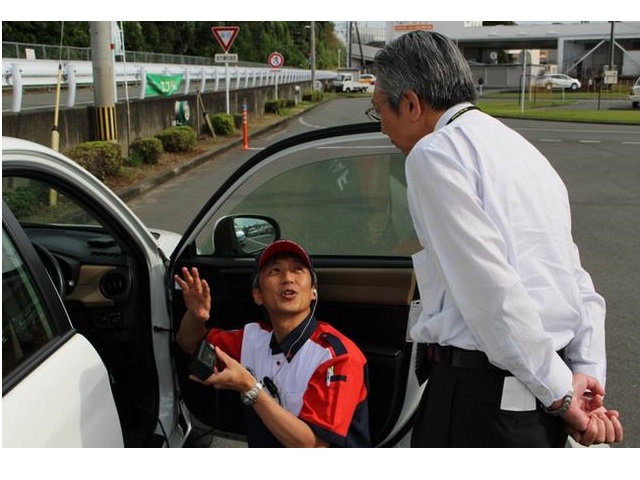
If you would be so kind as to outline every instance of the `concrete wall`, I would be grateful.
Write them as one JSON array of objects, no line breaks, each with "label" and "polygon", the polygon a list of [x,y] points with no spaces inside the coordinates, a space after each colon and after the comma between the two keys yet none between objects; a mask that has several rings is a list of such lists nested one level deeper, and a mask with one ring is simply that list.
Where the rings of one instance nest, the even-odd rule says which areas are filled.
[{"label": "concrete wall", "polygon": [[[152,136],[172,125],[176,118],[175,110],[176,102],[188,101],[190,113],[188,124],[197,129],[199,112],[201,128],[205,128],[202,115],[202,109],[198,107],[196,94],[167,97],[155,97],[142,100],[130,100],[128,110],[126,103],[122,102],[116,105],[118,141],[123,147],[123,151],[127,151],[127,127],[130,122],[131,140],[140,137]],[[33,141],[46,146],[51,146],[51,133],[54,121],[53,110],[2,113],[2,134]],[[63,151],[79,143],[96,139],[92,107],[76,107],[72,108],[61,108],[58,114],[59,150]],[[231,114],[241,113],[243,104],[247,104],[249,124],[252,118],[264,115],[264,106],[267,101],[275,99],[275,86],[265,86],[233,91],[229,93],[229,110]],[[202,93],[202,101],[207,112],[212,116],[217,113],[226,113],[226,92]],[[295,99],[297,93],[299,101],[300,93],[295,91],[295,84],[278,85],[278,99]],[[299,86],[302,93],[311,86],[302,83]]]}]

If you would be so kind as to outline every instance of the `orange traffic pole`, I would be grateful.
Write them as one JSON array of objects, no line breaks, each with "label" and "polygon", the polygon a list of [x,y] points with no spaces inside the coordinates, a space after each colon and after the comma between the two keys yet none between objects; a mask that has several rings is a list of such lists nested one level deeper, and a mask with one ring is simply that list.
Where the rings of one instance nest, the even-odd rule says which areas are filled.
[{"label": "orange traffic pole", "polygon": [[247,112],[247,108],[246,104],[243,104],[242,120],[243,134],[243,149],[249,149],[248,138],[248,133]]}]

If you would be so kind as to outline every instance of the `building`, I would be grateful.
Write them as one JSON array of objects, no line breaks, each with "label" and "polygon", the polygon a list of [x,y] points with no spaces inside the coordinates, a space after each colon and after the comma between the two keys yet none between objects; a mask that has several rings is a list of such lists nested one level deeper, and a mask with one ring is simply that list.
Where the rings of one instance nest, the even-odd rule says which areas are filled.
[{"label": "building", "polygon": [[484,26],[479,21],[422,21],[418,22],[387,22],[384,29],[359,28],[360,43],[351,35],[350,58],[354,66],[366,66],[371,63],[378,48],[385,42],[411,30],[421,29],[437,31],[457,41],[463,53],[473,66],[489,67],[493,65],[522,65],[523,51],[528,51],[526,58],[536,67],[529,75],[534,75],[543,71],[563,73],[579,78],[587,85],[588,79],[599,79],[605,70],[616,69],[619,79],[634,79],[640,76],[640,22],[541,22],[510,25]]}]

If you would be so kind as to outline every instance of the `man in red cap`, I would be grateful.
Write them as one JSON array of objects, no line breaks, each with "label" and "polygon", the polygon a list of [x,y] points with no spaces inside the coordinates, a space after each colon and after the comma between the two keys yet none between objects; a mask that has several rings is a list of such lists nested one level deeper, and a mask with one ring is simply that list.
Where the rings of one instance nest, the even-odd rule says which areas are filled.
[{"label": "man in red cap", "polygon": [[318,297],[316,276],[310,257],[301,246],[291,240],[278,240],[267,246],[257,258],[252,290],[254,302],[265,309],[270,322],[249,323],[239,330],[229,331],[214,328],[207,330],[205,326],[211,307],[210,290],[206,280],[200,278],[197,268],[182,268],[183,279],[176,274],[175,279],[182,290],[187,310],[177,333],[177,343],[188,353],[194,352],[203,337],[214,346],[217,361],[214,373],[202,382],[215,388],[236,390],[247,407],[247,439],[249,447],[324,447],[329,446],[352,447],[370,447],[367,395],[367,360],[354,343],[330,325],[317,320],[314,315]]}]

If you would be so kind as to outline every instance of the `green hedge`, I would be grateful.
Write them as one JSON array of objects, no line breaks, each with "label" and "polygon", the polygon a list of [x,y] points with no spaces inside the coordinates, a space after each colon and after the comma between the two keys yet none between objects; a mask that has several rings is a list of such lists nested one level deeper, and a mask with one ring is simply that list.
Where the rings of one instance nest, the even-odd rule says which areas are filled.
[{"label": "green hedge", "polygon": [[235,131],[234,118],[232,115],[224,113],[216,113],[211,119],[214,130],[216,134],[221,135],[232,135]]},{"label": "green hedge", "polygon": [[161,141],[164,151],[171,152],[175,152],[188,151],[194,149],[197,143],[197,136],[193,128],[187,125],[180,125],[167,128],[154,136]]},{"label": "green hedge", "polygon": [[122,152],[121,144],[105,141],[92,141],[79,144],[63,152],[68,157],[72,159],[103,182],[109,176],[114,175],[118,172],[124,163]]},{"label": "green hedge", "polygon": [[161,155],[165,151],[161,140],[155,137],[146,137],[144,138],[137,138],[129,145],[129,164],[132,166],[137,166],[144,163],[150,165],[157,164]]}]

